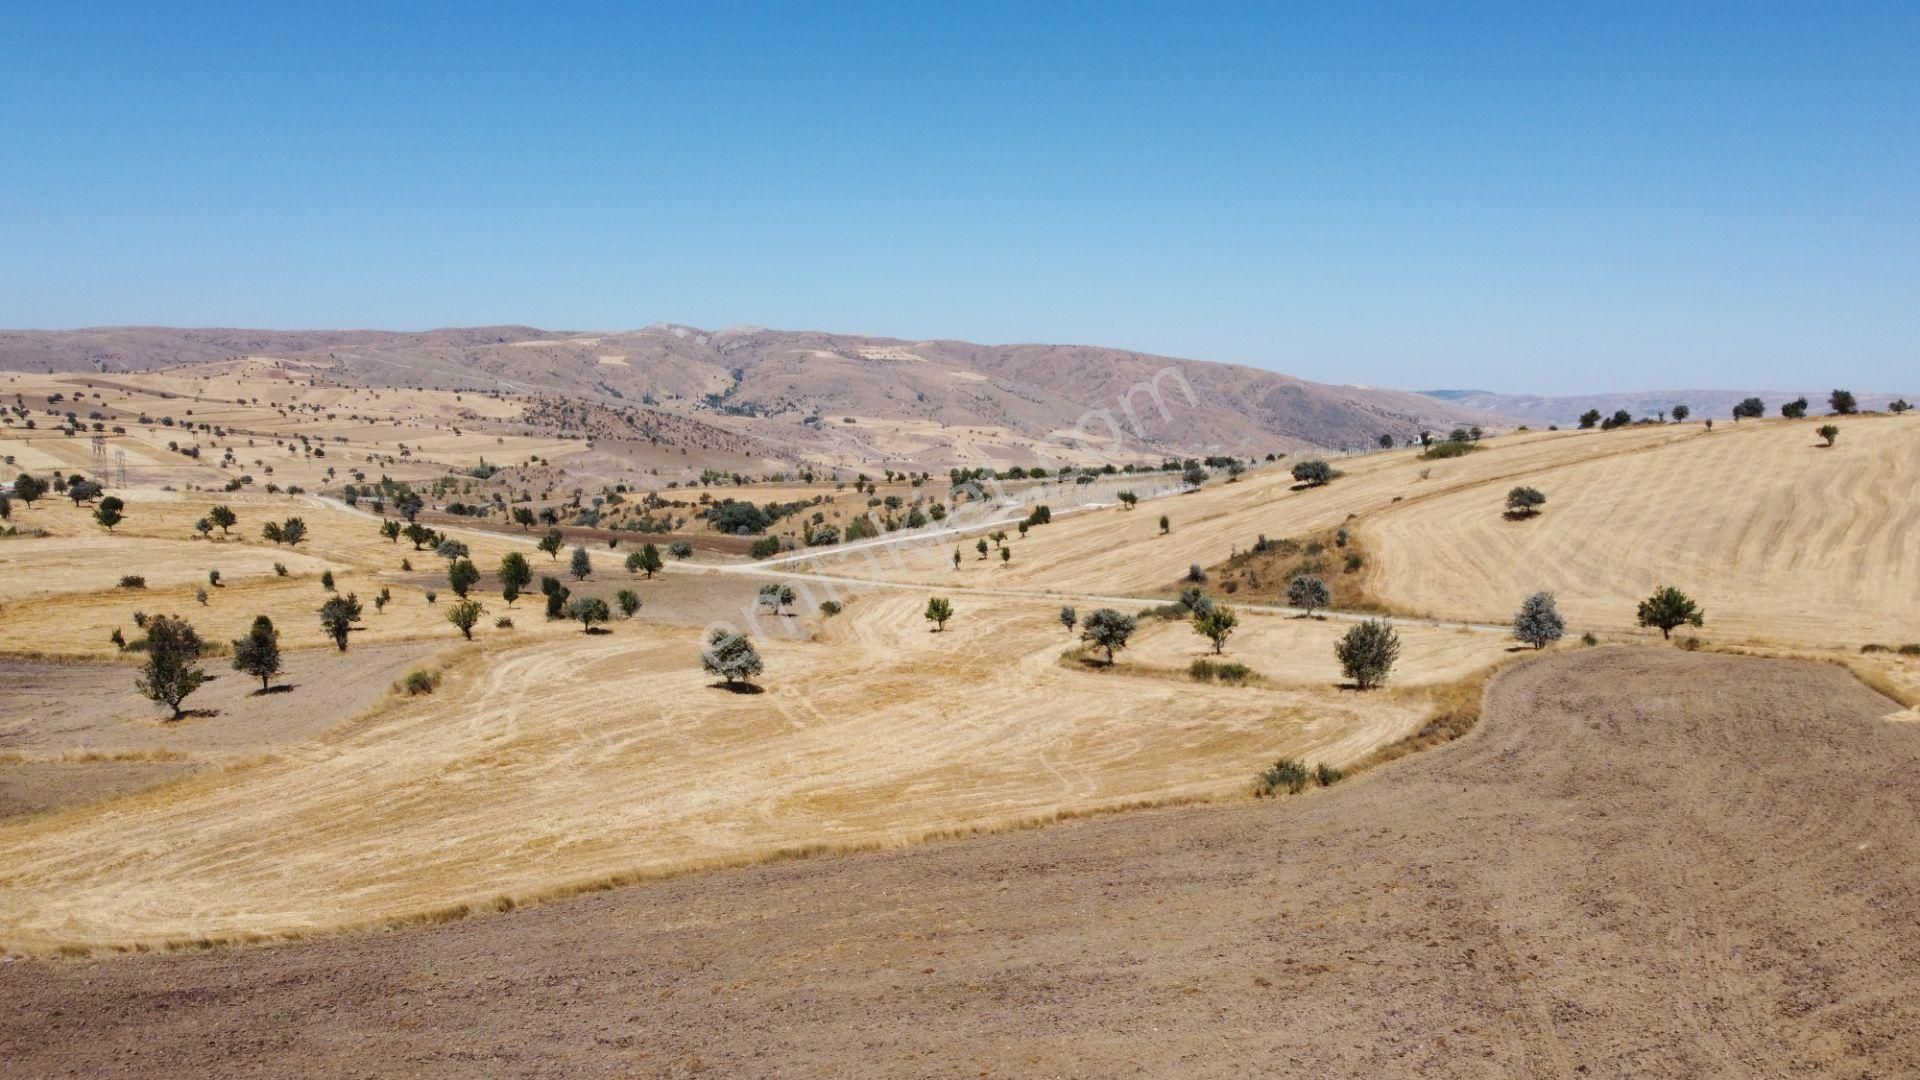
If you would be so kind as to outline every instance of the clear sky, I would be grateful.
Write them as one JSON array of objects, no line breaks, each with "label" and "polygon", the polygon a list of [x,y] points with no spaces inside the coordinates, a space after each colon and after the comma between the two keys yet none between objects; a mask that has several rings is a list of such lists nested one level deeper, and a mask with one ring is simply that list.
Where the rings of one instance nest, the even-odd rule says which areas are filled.
[{"label": "clear sky", "polygon": [[0,327],[115,324],[416,328],[510,322],[571,329],[743,324],[976,340],[1091,343],[1247,363],[1334,382],[1552,392],[1716,386],[1914,390],[1920,375],[1920,3],[1350,4],[789,3],[299,4],[12,2],[0,78]]}]

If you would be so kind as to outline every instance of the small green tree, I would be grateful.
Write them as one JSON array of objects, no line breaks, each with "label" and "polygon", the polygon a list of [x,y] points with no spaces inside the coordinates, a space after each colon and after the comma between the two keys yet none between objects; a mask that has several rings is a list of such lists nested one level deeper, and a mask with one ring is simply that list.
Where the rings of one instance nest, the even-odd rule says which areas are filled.
[{"label": "small green tree", "polygon": [[96,521],[111,533],[116,525],[124,519],[124,502],[116,496],[107,496],[102,498],[93,515]]},{"label": "small green tree", "polygon": [[1507,516],[1511,518],[1521,518],[1532,517],[1538,514],[1540,508],[1547,500],[1546,496],[1537,489],[1529,486],[1516,486],[1509,491],[1506,498]]},{"label": "small green tree", "polygon": [[1805,418],[1810,404],[1807,398],[1803,396],[1781,406],[1781,414],[1784,418],[1793,419],[1800,419]]},{"label": "small green tree", "polygon": [[987,540],[983,538],[976,542],[976,549],[981,559],[987,559],[990,550],[990,547]]},{"label": "small green tree", "polygon": [[262,679],[262,691],[269,689],[271,677],[281,671],[282,663],[277,631],[268,616],[260,615],[255,618],[246,637],[232,640],[232,669]]},{"label": "small green tree", "polygon": [[1603,416],[1598,409],[1590,409],[1580,415],[1578,422],[1578,427],[1583,430],[1595,428]]},{"label": "small green tree", "polygon": [[1704,612],[1686,595],[1673,586],[1662,586],[1638,606],[1637,624],[1644,627],[1656,627],[1662,630],[1663,638],[1670,639],[1672,629],[1685,625],[1700,627],[1704,625]]},{"label": "small green tree", "polygon": [[392,543],[396,543],[402,532],[402,527],[396,519],[383,519],[380,526],[380,534]]},{"label": "small green tree", "polygon": [[1160,534],[1164,535],[1170,532],[1170,520],[1168,516],[1163,514],[1158,519],[1159,530]]},{"label": "small green tree", "polygon": [[470,553],[468,546],[463,542],[449,538],[444,538],[436,545],[435,552],[438,556],[451,562],[467,557]]},{"label": "small green tree", "polygon": [[1118,501],[1123,505],[1124,509],[1131,511],[1135,508],[1139,500],[1137,494],[1129,490],[1125,491],[1119,492],[1117,496]]},{"label": "small green tree", "polygon": [[582,623],[584,631],[590,631],[594,623],[610,621],[610,610],[605,601],[597,597],[589,596],[581,596],[573,599],[567,604],[566,613],[568,618]]},{"label": "small green tree", "polygon": [[1691,414],[1690,406],[1683,404],[1675,404],[1671,410],[1672,419],[1676,423],[1684,423]]},{"label": "small green tree", "polygon": [[763,665],[760,656],[746,637],[738,632],[715,627],[710,633],[702,653],[702,666],[707,672],[721,676],[729,687],[743,681],[750,683],[752,678],[762,673]]},{"label": "small green tree", "polygon": [[209,510],[207,517],[211,524],[221,529],[224,538],[230,534],[228,530],[237,523],[237,517],[234,511],[225,505],[216,505]]},{"label": "small green tree", "polygon": [[524,556],[518,552],[510,552],[502,557],[497,574],[501,584],[503,597],[509,609],[519,595],[531,584],[533,577],[531,566]]},{"label": "small green tree", "polygon": [[545,613],[548,620],[559,619],[564,613],[565,605],[572,592],[555,578],[543,576],[541,581],[543,593],[545,597]]},{"label": "small green tree", "polygon": [[537,549],[545,553],[549,554],[550,558],[557,561],[557,553],[563,545],[563,536],[560,530],[555,527],[547,531],[537,543]]},{"label": "small green tree", "polygon": [[[638,553],[639,557],[638,568],[649,579],[663,569],[664,563],[660,550],[652,543],[646,543]],[[632,565],[628,569],[635,569]]]},{"label": "small green tree", "polygon": [[943,631],[945,622],[949,621],[953,615],[953,611],[950,601],[943,597],[932,597],[929,601],[923,615],[925,619],[936,623],[936,632]]},{"label": "small green tree", "polygon": [[642,606],[642,601],[636,592],[630,589],[620,589],[616,595],[618,605],[624,617],[631,619]]},{"label": "small green tree", "polygon": [[570,560],[570,571],[577,580],[584,580],[592,574],[592,565],[590,555],[583,546],[576,546],[573,550]]},{"label": "small green tree", "polygon": [[1295,480],[1308,487],[1315,487],[1325,485],[1333,479],[1333,470],[1327,462],[1317,459],[1298,461],[1292,468],[1291,473]]},{"label": "small green tree", "polygon": [[1336,655],[1345,673],[1361,691],[1373,688],[1385,683],[1399,655],[1400,644],[1397,632],[1387,620],[1373,619],[1354,625],[1336,645]]},{"label": "small green tree", "polygon": [[1071,635],[1078,620],[1076,609],[1071,606],[1064,606],[1060,609],[1059,620]]},{"label": "small green tree", "polygon": [[1829,400],[1831,411],[1838,415],[1848,415],[1857,412],[1857,400],[1851,391],[1843,389],[1836,389],[1831,392]]},{"label": "small green tree", "polygon": [[1322,579],[1309,575],[1297,575],[1289,584],[1287,595],[1289,605],[1303,610],[1308,618],[1313,617],[1316,610],[1329,606],[1331,602],[1330,590]]},{"label": "small green tree", "polygon": [[448,608],[446,614],[447,621],[458,628],[466,639],[471,640],[472,636],[471,632],[486,610],[480,601],[471,599],[462,599]]},{"label": "small green tree", "polygon": [[297,546],[307,535],[307,527],[303,519],[298,517],[294,517],[286,520],[281,527],[282,538],[288,546]]},{"label": "small green tree", "polygon": [[148,699],[170,707],[172,720],[179,720],[183,714],[180,704],[209,677],[197,664],[204,651],[203,643],[192,626],[183,619],[162,615],[146,620],[146,658],[135,686]]},{"label": "small green tree", "polygon": [[1840,432],[1839,426],[1829,423],[1819,427],[1816,432],[1823,440],[1826,447],[1830,447],[1834,445]]},{"label": "small green tree", "polygon": [[1195,613],[1192,622],[1193,632],[1210,640],[1216,655],[1222,654],[1226,641],[1230,638],[1238,624],[1237,614],[1229,607],[1222,605],[1210,605],[1206,611]]},{"label": "small green tree", "polygon": [[23,472],[17,476],[13,488],[13,494],[31,509],[34,502],[43,497],[48,489],[48,483]]},{"label": "small green tree", "polygon": [[479,582],[481,574],[472,562],[466,558],[457,558],[450,564],[448,572],[449,586],[456,595],[462,599],[466,599],[470,590]]},{"label": "small green tree", "polygon": [[1090,613],[1083,622],[1081,636],[1083,640],[1105,651],[1108,666],[1113,665],[1116,652],[1125,648],[1131,635],[1138,625],[1134,617],[1109,608],[1103,608]]},{"label": "small green tree", "polygon": [[320,582],[325,590],[330,592],[335,590],[336,582],[332,571],[329,569],[322,572]]},{"label": "small green tree", "polygon": [[1757,397],[1748,397],[1735,405],[1732,410],[1732,417],[1737,422],[1742,419],[1749,418],[1758,418],[1764,416],[1766,408],[1763,401]]},{"label": "small green tree", "polygon": [[349,635],[362,616],[361,606],[354,594],[350,593],[345,597],[335,596],[327,600],[320,610],[320,619],[323,630],[334,642],[341,653],[347,650]]},{"label": "small green tree", "polygon": [[1516,640],[1539,649],[1563,638],[1566,624],[1557,610],[1554,596],[1551,592],[1541,591],[1529,596],[1513,619],[1513,635]]}]

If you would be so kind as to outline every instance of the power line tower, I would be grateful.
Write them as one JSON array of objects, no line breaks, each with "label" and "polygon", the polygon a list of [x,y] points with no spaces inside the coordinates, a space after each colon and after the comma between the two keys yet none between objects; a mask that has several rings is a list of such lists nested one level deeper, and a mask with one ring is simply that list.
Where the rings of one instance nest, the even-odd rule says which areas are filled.
[{"label": "power line tower", "polygon": [[92,475],[102,480],[106,479],[107,470],[106,461],[106,441],[103,436],[93,435],[91,439]]},{"label": "power line tower", "polygon": [[126,465],[126,456],[123,449],[116,449],[114,455],[117,467],[117,487],[125,488],[128,484],[128,477]]}]

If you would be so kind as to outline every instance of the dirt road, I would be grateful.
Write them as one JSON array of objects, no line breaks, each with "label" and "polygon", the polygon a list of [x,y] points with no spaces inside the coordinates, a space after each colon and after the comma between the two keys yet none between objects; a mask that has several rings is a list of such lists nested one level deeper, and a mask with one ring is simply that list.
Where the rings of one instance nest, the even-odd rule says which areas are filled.
[{"label": "dirt road", "polygon": [[1894,707],[1834,667],[1649,649],[1599,648],[1526,662],[1494,681],[1483,726],[1471,738],[1324,791],[1280,803],[1148,813],[888,853],[797,862],[693,877],[422,931],[340,937],[304,945],[78,962],[26,960],[0,965],[0,1055],[9,1076],[509,1075],[995,1076],[1893,1076],[1920,1060],[1920,725],[1882,721]]}]

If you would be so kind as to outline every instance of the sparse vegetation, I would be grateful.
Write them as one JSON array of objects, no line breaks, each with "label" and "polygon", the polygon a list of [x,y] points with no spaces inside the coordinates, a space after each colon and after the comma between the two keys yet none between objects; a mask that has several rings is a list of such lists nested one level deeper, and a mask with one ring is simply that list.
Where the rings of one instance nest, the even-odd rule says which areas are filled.
[{"label": "sparse vegetation", "polygon": [[486,610],[480,601],[471,599],[461,599],[446,610],[445,617],[449,623],[459,629],[465,639],[471,640],[473,628],[484,614]]},{"label": "sparse vegetation", "polygon": [[278,633],[268,615],[259,615],[254,620],[247,636],[232,641],[232,669],[262,680],[262,692],[270,689],[272,677],[281,671],[282,665]]},{"label": "sparse vegetation", "polygon": [[1101,608],[1088,615],[1082,625],[1082,640],[1105,652],[1107,665],[1112,666],[1117,651],[1123,650],[1137,627],[1135,618],[1109,608]]},{"label": "sparse vegetation", "polygon": [[1699,627],[1704,626],[1704,613],[1693,601],[1678,589],[1664,585],[1638,606],[1637,624],[1643,627],[1658,627],[1665,638],[1670,639],[1672,630],[1684,625]]},{"label": "sparse vegetation", "polygon": [[146,657],[135,687],[148,698],[171,709],[170,719],[177,721],[184,715],[181,704],[209,678],[198,663],[204,651],[203,642],[189,622],[172,616],[161,615],[146,619],[144,649]]},{"label": "sparse vegetation", "polygon": [[934,597],[929,600],[923,615],[925,619],[934,623],[936,632],[940,632],[944,630],[945,623],[953,617],[953,609],[949,600],[943,597]]},{"label": "sparse vegetation", "polygon": [[1360,690],[1372,689],[1384,683],[1388,678],[1401,650],[1398,632],[1386,620],[1367,620],[1352,627],[1336,646],[1336,656],[1344,672]]}]

